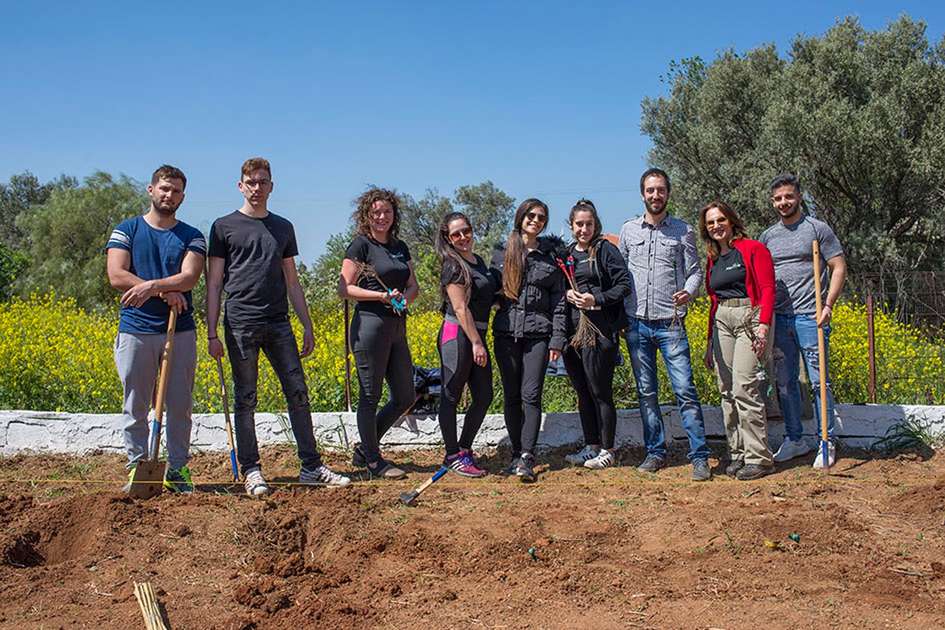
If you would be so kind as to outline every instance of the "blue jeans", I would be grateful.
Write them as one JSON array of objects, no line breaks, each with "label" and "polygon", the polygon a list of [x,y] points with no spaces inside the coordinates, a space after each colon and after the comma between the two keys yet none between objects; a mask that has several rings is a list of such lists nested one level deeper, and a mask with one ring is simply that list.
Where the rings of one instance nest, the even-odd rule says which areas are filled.
[{"label": "blue jeans", "polygon": [[[801,420],[801,397],[799,381],[799,355],[803,356],[808,376],[814,395],[813,399],[818,433],[820,425],[819,389],[820,383],[817,327],[815,317],[810,315],[788,315],[776,314],[775,346],[783,355],[783,359],[776,362],[778,393],[787,437],[793,440],[801,439],[803,431]],[[828,434],[833,435],[835,421],[834,400],[827,372],[827,400]],[[824,327],[826,359],[829,355],[829,345],[830,325]]]},{"label": "blue jeans", "polygon": [[656,354],[658,349],[662,354],[690,446],[688,457],[690,461],[709,458],[709,450],[706,443],[704,420],[692,373],[689,342],[684,325],[678,323],[672,327],[669,320],[643,320],[631,317],[625,334],[636,384],[643,426],[644,440],[648,455],[665,458],[667,450],[663,422],[659,405]]},{"label": "blue jeans", "polygon": [[234,424],[240,468],[244,475],[249,471],[260,467],[258,447],[255,428],[254,415],[257,403],[258,363],[260,350],[265,354],[280,381],[287,405],[287,410],[301,465],[310,471],[322,465],[314,434],[307,387],[295,337],[289,321],[259,325],[248,329],[235,329],[226,324],[224,330],[228,356],[231,365],[234,385]]}]

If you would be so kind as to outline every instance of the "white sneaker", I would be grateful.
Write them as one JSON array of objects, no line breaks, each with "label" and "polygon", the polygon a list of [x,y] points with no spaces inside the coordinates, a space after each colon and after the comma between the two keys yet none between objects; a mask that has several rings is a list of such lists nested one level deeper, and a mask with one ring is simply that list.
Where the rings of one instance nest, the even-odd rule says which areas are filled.
[{"label": "white sneaker", "polygon": [[614,466],[616,462],[613,454],[609,450],[601,449],[597,456],[587,460],[583,464],[585,468],[594,469],[602,469],[608,467]]},{"label": "white sneaker", "polygon": [[598,456],[599,450],[588,445],[585,445],[582,449],[577,452],[565,456],[565,460],[570,464],[576,466],[581,466],[586,462]]},{"label": "white sneaker", "polygon": [[773,458],[775,462],[785,462],[795,458],[809,453],[812,449],[803,438],[795,440],[786,437],[777,452],[775,453]]},{"label": "white sneaker", "polygon": [[[833,442],[828,442],[828,463],[827,468],[831,467],[834,465],[836,457],[836,448]],[[813,469],[821,469],[825,468],[823,460],[823,449],[818,445],[817,455],[813,464]]]},{"label": "white sneaker", "polygon": [[307,485],[322,485],[338,487],[343,487],[348,486],[351,482],[350,478],[334,472],[325,465],[319,465],[315,470],[300,469],[299,483]]},{"label": "white sneaker", "polygon": [[254,497],[259,497],[269,494],[270,489],[259,468],[248,471],[245,475],[244,485],[247,495]]}]

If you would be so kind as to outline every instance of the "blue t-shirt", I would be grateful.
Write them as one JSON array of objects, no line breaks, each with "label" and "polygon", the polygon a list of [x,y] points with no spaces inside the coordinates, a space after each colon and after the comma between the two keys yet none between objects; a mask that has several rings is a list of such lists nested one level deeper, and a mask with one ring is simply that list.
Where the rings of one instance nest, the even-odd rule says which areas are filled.
[{"label": "blue t-shirt", "polygon": [[[190,250],[206,258],[206,240],[199,230],[182,222],[167,230],[158,229],[149,225],[141,215],[124,221],[112,231],[105,248],[115,248],[129,251],[131,255],[130,272],[144,280],[153,280],[167,277],[180,273],[185,253]],[[166,333],[170,307],[163,300],[155,295],[139,307],[121,306],[119,331],[129,333],[157,334]],[[177,317],[176,330],[186,331],[195,329],[191,291],[183,293],[188,308]]]}]

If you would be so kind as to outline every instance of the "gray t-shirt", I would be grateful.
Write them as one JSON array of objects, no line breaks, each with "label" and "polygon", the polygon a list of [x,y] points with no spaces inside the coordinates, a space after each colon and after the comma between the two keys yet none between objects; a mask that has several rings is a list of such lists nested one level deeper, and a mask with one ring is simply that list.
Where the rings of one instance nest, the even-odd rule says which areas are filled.
[{"label": "gray t-shirt", "polygon": [[826,261],[843,254],[843,249],[834,232],[826,223],[815,218],[805,215],[801,220],[790,226],[783,225],[780,221],[764,231],[757,240],[767,246],[773,258],[776,283],[776,296],[775,313],[780,314],[816,314],[812,243],[815,239],[820,242],[822,287],[825,296],[828,286],[828,281]]}]

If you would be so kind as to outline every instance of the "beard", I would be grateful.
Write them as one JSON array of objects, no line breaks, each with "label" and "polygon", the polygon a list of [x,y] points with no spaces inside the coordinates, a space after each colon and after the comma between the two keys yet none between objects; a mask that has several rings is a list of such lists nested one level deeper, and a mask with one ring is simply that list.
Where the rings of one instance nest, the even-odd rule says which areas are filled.
[{"label": "beard", "polygon": [[788,211],[778,210],[779,215],[783,218],[790,218],[796,215],[799,210],[801,205],[800,200],[797,200],[794,204]]},{"label": "beard", "polygon": [[152,206],[157,212],[163,216],[173,216],[178,208],[180,204],[178,204],[171,206],[166,206],[157,202],[153,202]]},{"label": "beard", "polygon": [[666,202],[663,202],[662,206],[659,210],[655,209],[653,205],[649,201],[644,201],[645,207],[648,213],[656,215],[660,214],[666,210]]}]

